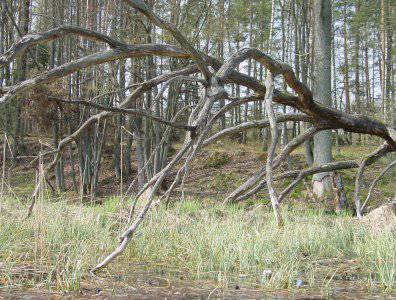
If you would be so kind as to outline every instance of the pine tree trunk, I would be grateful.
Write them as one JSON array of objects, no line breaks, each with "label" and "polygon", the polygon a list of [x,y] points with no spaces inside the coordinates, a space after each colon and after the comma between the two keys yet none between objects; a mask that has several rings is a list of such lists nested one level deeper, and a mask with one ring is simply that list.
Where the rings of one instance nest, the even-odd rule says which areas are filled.
[{"label": "pine tree trunk", "polygon": [[[314,28],[315,36],[314,57],[315,61],[314,68],[314,81],[313,92],[314,98],[321,102],[325,106],[331,106],[331,19],[331,0],[318,0],[314,2]],[[319,133],[314,137],[314,163],[318,165],[331,162],[332,160],[332,149],[331,132],[327,130]],[[324,199],[326,195],[332,190],[332,182],[330,173],[321,173],[313,175],[313,191],[318,198]]]}]

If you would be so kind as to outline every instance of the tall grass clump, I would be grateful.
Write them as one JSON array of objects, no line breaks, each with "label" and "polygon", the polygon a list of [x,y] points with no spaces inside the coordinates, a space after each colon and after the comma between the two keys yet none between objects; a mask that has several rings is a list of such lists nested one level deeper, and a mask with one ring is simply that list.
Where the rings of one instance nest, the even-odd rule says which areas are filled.
[{"label": "tall grass clump", "polygon": [[19,203],[14,199],[2,199],[4,207],[0,216],[0,277],[10,287],[22,284],[28,286],[34,286],[38,284],[44,284],[50,289],[66,291],[79,291],[82,277],[87,274],[88,269],[100,258],[102,253],[110,251],[116,244],[115,235],[119,226],[115,222],[111,216],[115,212],[98,210],[94,208],[77,205],[67,205],[64,201],[52,202],[45,200],[41,200],[37,203],[34,213],[29,219],[25,219],[27,208]]},{"label": "tall grass clump", "polygon": [[382,288],[386,290],[394,290],[396,287],[396,243],[394,235],[387,233],[378,233],[376,234],[369,234],[366,238],[358,240],[356,243],[356,250],[357,254],[361,259],[362,264],[369,274],[369,279],[379,283]]}]

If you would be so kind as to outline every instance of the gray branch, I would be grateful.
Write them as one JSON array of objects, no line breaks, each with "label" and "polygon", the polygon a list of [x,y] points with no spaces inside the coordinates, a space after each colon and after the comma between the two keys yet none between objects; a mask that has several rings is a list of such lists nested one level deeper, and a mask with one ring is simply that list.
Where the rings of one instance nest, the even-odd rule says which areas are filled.
[{"label": "gray branch", "polygon": [[380,180],[389,170],[395,166],[396,166],[396,161],[393,161],[393,162],[387,165],[380,174],[376,178],[372,183],[369,188],[368,194],[363,204],[360,209],[361,213],[364,210],[371,197],[372,192],[375,187]]}]

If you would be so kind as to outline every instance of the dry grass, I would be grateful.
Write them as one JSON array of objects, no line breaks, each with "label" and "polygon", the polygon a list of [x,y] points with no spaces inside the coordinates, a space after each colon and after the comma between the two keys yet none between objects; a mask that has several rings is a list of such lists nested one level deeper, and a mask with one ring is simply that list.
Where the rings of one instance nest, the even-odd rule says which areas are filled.
[{"label": "dry grass", "polygon": [[[302,279],[305,287],[326,289],[346,278],[352,278],[357,286],[368,288],[379,287],[390,292],[396,288],[396,244],[394,235],[387,233],[373,235],[354,223],[351,217],[326,215],[319,211],[295,212],[285,209],[286,225],[282,230],[276,229],[271,212],[262,206],[248,211],[242,206],[223,206],[212,203],[190,201],[177,204],[168,210],[162,208],[152,211],[124,255],[101,276],[108,277],[135,271],[131,262],[148,262],[155,269],[157,265],[184,273],[192,280],[207,279],[227,285],[243,277],[249,284],[266,288],[294,289],[298,279]],[[54,203],[45,200],[38,204],[33,217],[23,221],[26,207],[13,199],[2,199],[0,221],[0,281],[3,286],[38,287],[60,291],[78,291],[89,270],[95,263],[116,246],[117,238],[124,226],[125,207],[117,198],[108,199],[103,205],[93,207],[67,204],[63,201]],[[271,271],[271,276],[263,275],[264,270]]]}]

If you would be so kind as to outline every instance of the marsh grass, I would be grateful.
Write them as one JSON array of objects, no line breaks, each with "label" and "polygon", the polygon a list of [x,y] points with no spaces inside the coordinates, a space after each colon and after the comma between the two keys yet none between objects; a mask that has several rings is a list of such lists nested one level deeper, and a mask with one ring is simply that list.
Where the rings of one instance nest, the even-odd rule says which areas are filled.
[{"label": "marsh grass", "polygon": [[[305,286],[326,289],[336,281],[350,275],[359,286],[378,287],[391,292],[396,288],[396,238],[390,234],[373,235],[363,229],[348,215],[339,216],[327,215],[320,211],[311,210],[304,212],[284,208],[286,223],[282,230],[276,228],[271,212],[264,206],[248,208],[236,205],[224,206],[208,201],[184,201],[167,209],[160,207],[150,212],[125,254],[100,276],[110,276],[131,272],[131,262],[146,261],[154,267],[159,264],[173,270],[182,270],[192,279],[213,280],[225,285],[243,278],[250,284],[262,287],[294,289],[298,278],[302,278]],[[123,230],[127,208],[118,198],[110,198],[102,205],[92,206],[77,204],[68,204],[63,201],[53,202],[43,198],[38,204],[31,219],[25,221],[26,206],[11,198],[1,199],[0,228],[0,287],[31,286],[60,291],[77,291],[81,289],[81,284],[89,274],[89,269],[117,245],[119,233]],[[270,276],[262,275],[265,270],[271,272]]]}]

